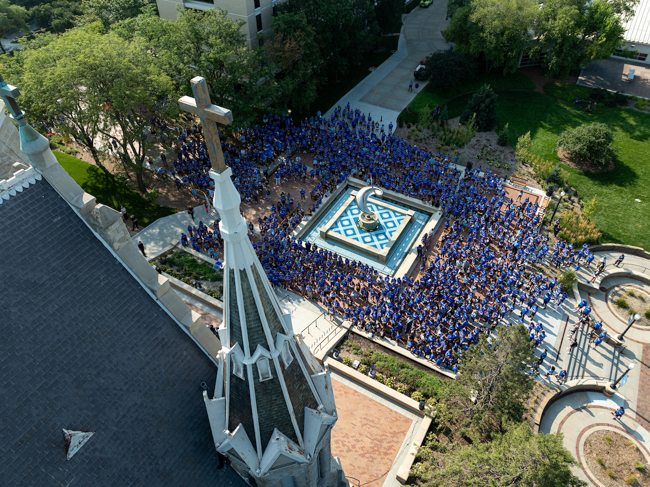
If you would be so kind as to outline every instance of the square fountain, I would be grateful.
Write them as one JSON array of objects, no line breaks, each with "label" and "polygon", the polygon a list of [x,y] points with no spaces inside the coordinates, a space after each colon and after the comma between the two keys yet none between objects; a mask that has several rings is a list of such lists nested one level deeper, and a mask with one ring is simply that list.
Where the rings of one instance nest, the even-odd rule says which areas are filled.
[{"label": "square fountain", "polygon": [[360,218],[364,213],[357,203],[357,196],[363,186],[363,182],[351,179],[324,201],[322,205],[314,215],[294,232],[294,236],[336,253],[344,257],[370,265],[386,275],[395,276],[400,268],[402,273],[406,273],[402,264],[415,261],[415,250],[424,232],[434,228],[440,219],[440,211],[414,199],[389,191],[384,191],[382,197],[374,196],[365,199],[367,208],[376,219],[376,228],[370,231],[364,230],[359,223]]},{"label": "square fountain", "polygon": [[375,230],[371,231],[364,230],[358,226],[357,222],[362,212],[356,201],[357,191],[352,191],[350,195],[330,221],[320,228],[320,235],[323,240],[330,240],[337,241],[348,247],[358,250],[362,253],[374,258],[384,265],[392,248],[409,225],[415,215],[415,211],[401,208],[383,201],[372,198],[368,200],[368,208],[378,216],[379,225]]}]

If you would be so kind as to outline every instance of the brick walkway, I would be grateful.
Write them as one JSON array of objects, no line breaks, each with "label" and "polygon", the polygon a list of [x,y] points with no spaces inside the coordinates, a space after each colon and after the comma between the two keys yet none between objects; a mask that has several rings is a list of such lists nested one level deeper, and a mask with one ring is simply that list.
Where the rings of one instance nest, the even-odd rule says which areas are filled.
[{"label": "brick walkway", "polygon": [[650,431],[650,344],[644,344],[643,349],[641,362],[639,365],[640,370],[639,373],[639,387],[637,400],[636,421],[647,430]]},{"label": "brick walkway", "polygon": [[411,425],[411,420],[366,396],[337,381],[333,381],[333,389],[337,408],[338,420],[332,432],[332,454],[341,459],[344,472],[352,485],[364,485],[368,487],[378,487],[382,486]]}]

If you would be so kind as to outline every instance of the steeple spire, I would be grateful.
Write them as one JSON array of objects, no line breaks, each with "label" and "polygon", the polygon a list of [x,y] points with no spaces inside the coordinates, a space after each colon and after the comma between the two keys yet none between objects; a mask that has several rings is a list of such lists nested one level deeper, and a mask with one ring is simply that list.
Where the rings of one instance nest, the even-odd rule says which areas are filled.
[{"label": "steeple spire", "polygon": [[253,477],[258,486],[273,487],[290,478],[294,486],[315,487],[320,482],[323,486],[338,485],[340,475],[333,469],[330,448],[330,431],[336,420],[336,411],[329,373],[311,355],[307,347],[300,343],[293,334],[289,315],[283,313],[269,281],[248,237],[248,228],[240,210],[241,199],[231,179],[232,170],[225,165],[215,122],[233,120],[230,110],[212,105],[207,94],[207,86],[203,78],[193,78],[192,85],[195,98],[183,97],[180,101],[181,109],[198,114],[204,125],[204,132],[211,160],[217,167],[209,173],[215,184],[214,204],[221,218],[220,229],[224,242],[224,320],[218,331],[223,347],[219,353],[219,366],[213,399],[204,391],[204,398],[217,451],[229,457],[233,467],[245,478]]}]

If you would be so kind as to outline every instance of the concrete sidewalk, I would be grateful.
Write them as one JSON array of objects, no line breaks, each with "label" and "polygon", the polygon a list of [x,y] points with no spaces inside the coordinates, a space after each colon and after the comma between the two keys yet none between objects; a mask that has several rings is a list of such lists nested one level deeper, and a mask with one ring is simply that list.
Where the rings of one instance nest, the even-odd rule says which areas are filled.
[{"label": "concrete sidewalk", "polygon": [[429,8],[417,7],[405,17],[400,36],[397,52],[392,56],[337,102],[325,115],[330,117],[337,105],[343,107],[349,102],[351,107],[358,108],[365,114],[370,113],[374,120],[380,120],[387,125],[391,122],[396,123],[399,114],[417,95],[427,82],[420,82],[420,90],[408,91],[409,81],[414,80],[413,73],[418,63],[425,57],[437,50],[449,49],[451,45],[444,40],[441,33],[449,23],[446,19],[447,0],[435,0]]}]

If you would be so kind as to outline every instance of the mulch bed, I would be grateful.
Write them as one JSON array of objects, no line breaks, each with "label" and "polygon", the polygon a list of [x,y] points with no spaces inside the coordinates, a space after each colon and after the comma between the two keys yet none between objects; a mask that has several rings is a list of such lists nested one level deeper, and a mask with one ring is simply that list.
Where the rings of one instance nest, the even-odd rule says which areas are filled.
[{"label": "mulch bed", "polygon": [[[613,487],[633,485],[650,485],[650,474],[645,468],[639,472],[635,467],[638,463],[642,465],[646,463],[645,457],[636,444],[627,437],[609,430],[601,430],[589,435],[584,444],[584,451],[585,461],[588,467],[601,483],[607,487]],[[631,480],[632,476],[636,476],[637,484]]]}]

